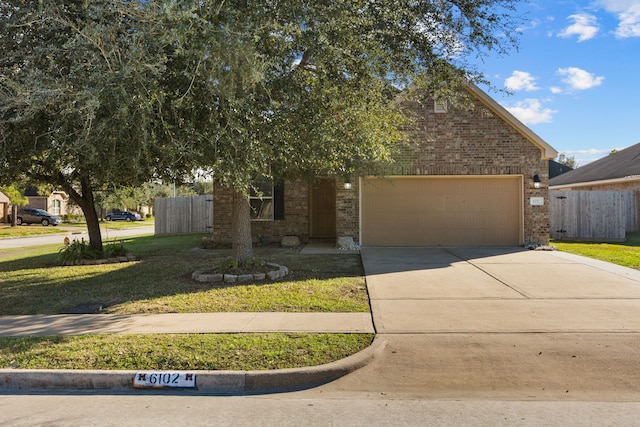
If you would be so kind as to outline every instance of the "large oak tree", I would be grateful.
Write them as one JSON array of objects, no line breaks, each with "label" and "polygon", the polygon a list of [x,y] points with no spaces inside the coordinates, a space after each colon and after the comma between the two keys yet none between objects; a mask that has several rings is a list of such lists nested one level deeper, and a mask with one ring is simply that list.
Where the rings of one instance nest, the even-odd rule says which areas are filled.
[{"label": "large oak tree", "polygon": [[422,93],[445,99],[455,96],[460,85],[484,79],[467,60],[472,56],[493,51],[502,53],[514,43],[516,19],[512,14],[515,2],[511,0],[443,0],[429,1],[407,0],[244,0],[211,2],[178,2],[183,17],[189,17],[176,40],[172,86],[182,88],[173,94],[172,106],[182,120],[183,139],[190,141],[201,156],[198,163],[209,168],[216,182],[232,188],[234,194],[232,236],[235,259],[242,261],[252,257],[248,198],[255,178],[264,175],[274,177],[309,177],[319,174],[337,174],[345,177],[357,173],[375,161],[388,158],[393,143],[401,137],[400,130],[406,119],[392,98],[399,89],[420,89]]},{"label": "large oak tree", "polygon": [[346,177],[388,157],[393,143],[399,139],[406,119],[393,99],[398,90],[418,89],[432,96],[448,99],[462,83],[484,79],[468,60],[473,56],[491,52],[502,53],[514,44],[516,18],[513,13],[516,0],[266,0],[66,1],[0,1],[0,43],[0,178],[19,173],[60,186],[81,206],[90,225],[91,245],[101,246],[92,192],[109,184],[117,186],[168,173],[178,175],[200,167],[209,170],[216,182],[234,189],[233,248],[238,262],[252,257],[248,196],[258,176],[301,178],[333,173]]},{"label": "large oak tree", "polygon": [[87,223],[91,246],[101,253],[102,241],[94,200],[95,191],[144,182],[152,176],[158,164],[170,155],[158,141],[164,139],[162,127],[158,125],[162,94],[158,86],[166,60],[164,33],[158,22],[158,11],[151,5],[133,1],[71,0],[17,1],[1,0],[0,5],[0,133],[0,180],[10,182],[17,177],[26,177],[31,181],[48,183],[67,192],[74,203],[82,209]]}]

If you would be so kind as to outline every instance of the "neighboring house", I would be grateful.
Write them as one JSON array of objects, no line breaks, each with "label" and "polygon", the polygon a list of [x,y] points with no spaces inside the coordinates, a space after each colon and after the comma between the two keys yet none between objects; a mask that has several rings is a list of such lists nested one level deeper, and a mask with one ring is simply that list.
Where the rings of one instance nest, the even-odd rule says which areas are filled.
[{"label": "neighboring house", "polygon": [[39,195],[36,189],[30,188],[25,191],[25,196],[27,196],[29,200],[27,207],[44,210],[54,215],[63,215],[68,213],[68,196],[65,192],[54,190],[50,194],[45,196]]},{"label": "neighboring house", "polygon": [[[554,194],[552,218],[552,237],[582,238],[596,240],[625,239],[625,232],[636,231],[640,226],[640,143],[637,144],[561,175],[550,180],[550,187]],[[557,202],[555,198],[561,199],[562,203]]]},{"label": "neighboring house", "polygon": [[8,216],[10,213],[10,201],[8,197],[4,193],[0,192],[0,223],[7,223],[8,221]]},{"label": "neighboring house", "polygon": [[[28,189],[25,193],[29,201],[26,207],[45,210],[54,215],[63,215],[68,213],[72,213],[68,204],[68,195],[62,191],[52,191],[49,195],[45,196],[38,195],[37,190],[33,189]],[[0,223],[2,222],[7,223],[10,213],[11,205],[7,196],[0,192]]]},{"label": "neighboring house", "polygon": [[[476,108],[469,110],[456,110],[440,103],[430,102],[423,103],[403,102],[403,106],[417,114],[415,126],[407,130],[408,140],[402,145],[400,154],[384,179],[373,177],[352,177],[348,183],[337,177],[319,177],[313,184],[286,181],[267,188],[261,197],[250,200],[255,213],[251,231],[255,240],[277,241],[284,235],[297,235],[303,242],[313,239],[335,239],[339,237],[351,237],[362,246],[518,246],[529,243],[549,244],[548,189],[549,160],[558,156],[556,151],[481,90],[472,85],[468,88]],[[217,184],[214,189],[214,241],[231,241],[231,190]]]},{"label": "neighboring house", "polygon": [[566,165],[550,159],[549,164],[549,179],[551,180],[556,177],[560,175],[568,172],[573,170],[574,169]]},{"label": "neighboring house", "polygon": [[612,190],[616,191],[631,190],[640,193],[640,143],[624,149],[554,178],[549,181],[552,190],[565,190],[569,189],[582,190]]}]

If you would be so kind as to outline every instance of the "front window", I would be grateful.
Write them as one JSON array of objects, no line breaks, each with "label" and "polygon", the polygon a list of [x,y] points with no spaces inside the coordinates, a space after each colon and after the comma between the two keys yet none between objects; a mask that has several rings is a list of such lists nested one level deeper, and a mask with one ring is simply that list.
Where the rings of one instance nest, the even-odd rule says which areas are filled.
[{"label": "front window", "polygon": [[54,215],[58,215],[58,217],[61,213],[61,204],[60,200],[56,199],[55,198],[52,202],[51,213]]},{"label": "front window", "polygon": [[253,220],[265,220],[269,221],[274,219],[274,202],[273,198],[274,192],[273,180],[270,178],[262,175],[261,177],[253,181],[250,196],[251,218]]}]

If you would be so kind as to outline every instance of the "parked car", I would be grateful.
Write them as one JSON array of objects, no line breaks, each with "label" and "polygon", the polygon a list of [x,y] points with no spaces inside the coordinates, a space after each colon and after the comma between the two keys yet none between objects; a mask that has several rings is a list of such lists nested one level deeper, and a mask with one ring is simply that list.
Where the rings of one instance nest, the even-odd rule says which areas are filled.
[{"label": "parked car", "polygon": [[[44,210],[32,208],[19,208],[17,212],[16,221],[16,225],[41,223],[43,227],[46,226],[51,225],[55,226],[62,223],[62,220],[60,216],[54,215]],[[11,218],[8,219],[11,221]]]},{"label": "parked car", "polygon": [[123,220],[128,222],[135,221],[139,221],[143,219],[140,214],[130,212],[126,211],[115,211],[108,213],[105,217],[105,221],[110,221]]}]

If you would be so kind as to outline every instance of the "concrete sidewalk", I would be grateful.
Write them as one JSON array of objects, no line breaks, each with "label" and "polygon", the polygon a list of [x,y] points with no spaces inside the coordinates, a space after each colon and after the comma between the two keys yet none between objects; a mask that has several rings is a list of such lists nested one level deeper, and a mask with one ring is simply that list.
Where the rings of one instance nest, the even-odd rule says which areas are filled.
[{"label": "concrete sidewalk", "polygon": [[191,333],[257,333],[280,332],[331,333],[375,333],[370,313],[324,313],[240,312],[238,313],[207,313],[119,315],[97,314],[63,315],[36,315],[0,316],[0,336],[35,336],[58,335],[108,334],[149,334],[153,333],[164,334]]}]

